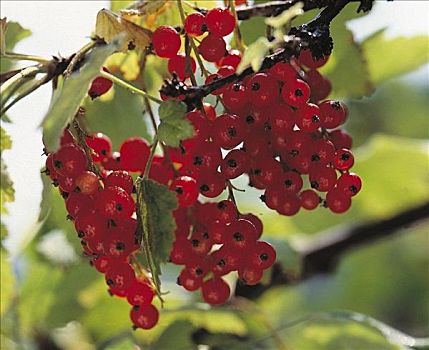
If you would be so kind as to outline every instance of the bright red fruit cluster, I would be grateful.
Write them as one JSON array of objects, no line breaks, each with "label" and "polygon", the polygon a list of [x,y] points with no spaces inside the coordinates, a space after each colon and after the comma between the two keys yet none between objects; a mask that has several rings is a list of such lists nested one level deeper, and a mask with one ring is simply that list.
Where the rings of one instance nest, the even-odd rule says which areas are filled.
[{"label": "bright red fruit cluster", "polygon": [[151,329],[158,322],[159,312],[152,303],[155,293],[149,278],[134,270],[132,254],[140,248],[136,239],[135,203],[133,197],[133,180],[127,171],[143,171],[149,154],[148,142],[140,138],[130,138],[121,145],[121,159],[112,153],[110,139],[105,135],[98,133],[87,138],[86,143],[95,151],[91,158],[99,166],[100,176],[89,170],[88,160],[84,151],[76,142],[70,131],[66,128],[60,142],[61,146],[59,150],[53,153],[49,153],[46,162],[46,172],[60,191],[64,199],[69,219],[73,221],[78,235],[81,240],[85,254],[91,258],[91,265],[104,275],[110,294],[125,298],[132,307],[130,316],[135,328]]}]

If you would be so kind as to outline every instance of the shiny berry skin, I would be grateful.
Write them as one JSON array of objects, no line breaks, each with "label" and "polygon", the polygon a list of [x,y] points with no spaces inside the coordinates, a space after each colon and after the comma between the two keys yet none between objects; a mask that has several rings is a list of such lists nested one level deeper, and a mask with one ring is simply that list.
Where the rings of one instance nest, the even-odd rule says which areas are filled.
[{"label": "shiny berry skin", "polygon": [[166,58],[171,58],[175,56],[179,50],[181,45],[181,41],[179,33],[171,26],[159,26],[155,31],[152,36],[152,44],[155,52],[159,57]]},{"label": "shiny berry skin", "polygon": [[271,131],[274,133],[278,133],[283,134],[288,131],[292,131],[293,128],[296,122],[296,117],[297,113],[292,110],[288,105],[282,104],[276,104],[269,107],[270,113],[270,119]]},{"label": "shiny berry skin", "polygon": [[181,265],[185,264],[188,260],[190,255],[191,255],[191,246],[189,240],[185,239],[177,239],[173,244],[172,249],[170,253],[170,261],[174,264]]},{"label": "shiny berry skin", "polygon": [[60,146],[63,146],[69,143],[75,143],[75,140],[73,136],[69,130],[68,128],[65,128],[62,135],[60,139]]},{"label": "shiny berry skin", "polygon": [[320,103],[319,104],[321,120],[321,126],[328,129],[333,129],[339,126],[344,123],[347,117],[347,111],[345,107],[341,102],[332,100],[327,100]]},{"label": "shiny berry skin", "polygon": [[314,58],[310,49],[304,49],[303,51],[302,49],[298,58],[300,63],[305,66],[309,68],[317,68],[321,67],[326,64],[326,63],[329,58],[329,56],[324,56],[323,58],[319,59],[318,60]]},{"label": "shiny berry skin", "polygon": [[218,36],[223,37],[228,35],[234,30],[236,22],[234,15],[227,9],[214,8],[209,11],[206,16],[206,21],[209,32]]},{"label": "shiny berry skin", "polygon": [[66,201],[66,208],[68,213],[72,218],[76,218],[77,215],[85,211],[91,211],[92,207],[93,209],[95,204],[93,199],[91,196],[87,196],[80,193],[76,193],[74,192],[69,194]]},{"label": "shiny berry skin", "polygon": [[209,62],[216,62],[222,58],[225,54],[226,50],[226,44],[223,38],[212,34],[210,34],[204,38],[199,46],[199,52],[204,59]]},{"label": "shiny berry skin", "polygon": [[272,245],[268,243],[263,241],[259,241],[253,248],[249,255],[250,259],[250,265],[255,268],[264,270],[272,266],[276,259],[276,252]]},{"label": "shiny berry skin", "polygon": [[257,73],[248,80],[247,84],[248,98],[250,103],[255,106],[260,108],[269,106],[270,105],[277,100],[279,92],[279,87],[276,79],[272,75],[265,73]]},{"label": "shiny berry skin", "polygon": [[206,118],[210,121],[212,121],[216,119],[216,113],[215,109],[211,104],[207,103],[203,103],[203,106]]},{"label": "shiny berry skin", "polygon": [[353,166],[354,162],[354,157],[351,151],[347,149],[343,148],[344,149],[337,150],[334,155],[332,163],[335,168],[342,171],[348,170]]},{"label": "shiny berry skin", "polygon": [[111,156],[108,158],[104,160],[102,164],[105,170],[118,170],[122,167],[120,159],[120,153],[118,152],[113,152]]},{"label": "shiny berry skin", "polygon": [[[104,77],[96,77],[92,82],[90,87],[88,91],[88,95],[93,99],[102,95],[108,92],[114,83],[110,80]],[[103,71],[110,72],[104,67],[103,67]]]},{"label": "shiny berry skin", "polygon": [[237,50],[230,50],[227,55],[222,58],[218,63],[218,66],[223,66],[228,65],[226,66],[231,66],[235,69],[236,69],[241,61],[241,53]]},{"label": "shiny berry skin", "polygon": [[220,148],[212,142],[206,141],[197,144],[194,151],[191,155],[189,160],[191,167],[200,171],[216,171],[222,160],[222,156]]},{"label": "shiny berry skin", "polygon": [[180,207],[188,207],[194,204],[197,200],[199,192],[198,185],[195,179],[191,177],[187,176],[180,176],[173,181],[170,187],[172,191],[176,192],[178,201]]},{"label": "shiny berry skin", "polygon": [[143,307],[139,306],[135,306],[131,309],[130,316],[131,320],[133,323],[133,327],[137,329],[138,328],[146,329],[147,330],[152,328],[158,323],[159,317],[159,312],[157,308],[152,304],[150,304]]},{"label": "shiny berry skin", "polygon": [[276,64],[269,70],[269,71],[275,78],[279,80],[284,82],[288,82],[296,79],[297,73],[296,71],[289,63],[285,62],[280,62]]},{"label": "shiny berry skin", "polygon": [[311,99],[314,103],[322,100],[328,97],[332,90],[332,86],[329,80],[327,79],[315,69],[310,69],[306,74],[306,83],[310,86],[311,90]]},{"label": "shiny berry skin", "polygon": [[311,165],[309,172],[309,179],[312,188],[320,192],[326,192],[332,189],[335,185],[337,179],[337,175],[335,169],[321,165]]},{"label": "shiny berry skin", "polygon": [[270,186],[278,182],[283,173],[282,164],[271,157],[260,161],[254,164],[250,170],[251,175],[253,180],[257,179],[258,183],[260,183],[265,187]]},{"label": "shiny berry skin", "polygon": [[192,292],[197,290],[201,287],[203,282],[203,277],[198,277],[200,278],[193,276],[186,268],[181,271],[177,281],[179,285],[180,285],[185,289]]},{"label": "shiny berry skin", "polygon": [[254,226],[256,230],[256,239],[258,239],[261,237],[263,230],[263,224],[261,220],[255,215],[251,213],[247,213],[245,214],[241,214],[240,217],[241,218],[251,222]]},{"label": "shiny berry skin", "polygon": [[208,254],[212,247],[213,243],[210,238],[208,232],[207,232],[198,231],[193,233],[189,240],[190,240],[191,246],[191,251],[194,255],[203,256],[207,254]]},{"label": "shiny berry skin", "polygon": [[146,166],[147,161],[149,157],[150,149],[148,142],[144,139],[139,137],[130,137],[123,142],[120,147],[120,158],[122,169],[127,171],[136,172],[143,172]]},{"label": "shiny berry skin", "polygon": [[227,229],[226,233],[224,237],[224,242],[227,247],[231,249],[247,249],[252,247],[256,243],[257,235],[256,229],[252,223],[244,219],[239,219],[238,221],[233,221]]},{"label": "shiny berry skin", "polygon": [[193,37],[202,35],[205,31],[206,27],[206,17],[202,14],[198,12],[195,12],[190,14],[186,17],[184,27],[185,31],[188,35]]},{"label": "shiny berry skin", "polygon": [[289,105],[293,107],[298,107],[308,102],[310,95],[310,88],[307,83],[299,79],[296,79],[285,84],[282,89],[281,93],[284,101]]},{"label": "shiny berry skin", "polygon": [[228,153],[221,163],[220,168],[221,172],[224,177],[228,179],[232,179],[236,178],[241,175],[248,170],[248,156],[246,152],[238,149],[234,149]]},{"label": "shiny berry skin", "polygon": [[326,198],[326,204],[327,206],[332,212],[337,213],[343,213],[348,210],[351,206],[351,201],[352,203],[351,197],[344,194],[344,192],[337,188],[333,189],[327,193]]},{"label": "shiny berry skin", "polygon": [[106,188],[101,193],[97,194],[96,203],[97,208],[100,213],[107,218],[115,220],[116,219],[126,219],[131,217],[135,209],[135,204],[133,199],[126,191],[119,187],[115,186]]},{"label": "shiny berry skin", "polygon": [[215,210],[212,214],[214,219],[226,224],[230,223],[236,219],[237,219],[238,215],[238,213],[237,209],[235,205],[232,201],[228,200],[222,200],[215,206]]},{"label": "shiny berry skin", "polygon": [[333,143],[336,149],[343,149],[341,148],[351,149],[352,147],[352,139],[350,135],[343,131],[338,129],[339,130],[334,130],[330,132],[329,133],[329,138]]},{"label": "shiny berry skin", "polygon": [[279,185],[287,192],[292,193],[298,193],[301,189],[303,185],[303,181],[301,176],[296,172],[294,171],[287,171],[282,174],[277,180],[279,181]]},{"label": "shiny berry skin", "polygon": [[243,123],[239,117],[235,115],[231,114],[223,114],[215,119],[213,123],[213,127],[212,136],[213,140],[216,145],[225,149],[230,149],[234,148],[240,144],[243,140],[245,135],[245,128]]},{"label": "shiny berry skin", "polygon": [[319,139],[315,141],[314,141],[312,145],[311,159],[312,163],[322,165],[326,165],[330,163],[333,159],[334,158],[335,148],[332,142],[328,140],[323,139]]},{"label": "shiny berry skin", "polygon": [[354,196],[359,193],[362,187],[362,181],[358,175],[354,173],[343,173],[338,179],[336,186],[339,190],[340,191],[347,196],[350,197]]},{"label": "shiny berry skin", "polygon": [[74,144],[70,143],[61,147],[58,151],[53,154],[53,164],[56,172],[63,176],[70,177],[74,177],[78,176],[81,172],[85,171],[87,167],[87,161],[85,153],[82,149]]},{"label": "shiny berry skin", "polygon": [[280,199],[280,201],[277,207],[275,208],[279,214],[287,216],[292,216],[296,214],[299,210],[301,206],[300,200],[296,194],[294,193],[285,193]]},{"label": "shiny berry skin", "polygon": [[91,260],[91,265],[95,267],[97,271],[104,274],[111,265],[116,263],[116,260],[106,256],[100,256]]},{"label": "shiny berry skin", "polygon": [[312,210],[318,207],[318,206],[321,202],[321,199],[318,194],[314,191],[310,189],[302,191],[299,195],[300,200],[301,204],[301,207],[308,210]]},{"label": "shiny berry skin", "polygon": [[104,184],[106,188],[116,186],[121,188],[127,192],[130,195],[133,191],[134,186],[133,182],[133,178],[131,177],[127,171],[121,170],[117,170],[112,172],[104,179]]},{"label": "shiny berry skin", "polygon": [[224,190],[226,186],[225,180],[221,174],[217,172],[207,172],[202,174],[198,180],[198,184],[200,193],[206,197],[213,198],[219,196]]},{"label": "shiny berry skin", "polygon": [[258,268],[246,266],[244,267],[240,267],[238,271],[238,275],[239,279],[245,283],[247,285],[254,285],[258,284],[261,280],[263,276],[263,270]]},{"label": "shiny berry skin", "polygon": [[99,190],[100,185],[98,176],[94,173],[90,171],[84,171],[76,178],[75,185],[76,186],[75,191],[77,191],[85,195],[89,195],[94,194]]},{"label": "shiny berry skin", "polygon": [[127,293],[127,300],[129,304],[143,306],[151,304],[154,297],[154,292],[152,288],[146,283],[138,281],[135,281],[133,285],[129,289]]},{"label": "shiny berry skin", "polygon": [[320,117],[320,110],[318,106],[313,104],[303,104],[299,109],[296,114],[297,116],[296,120],[299,128],[303,131],[308,132],[312,132],[319,128],[321,124]]},{"label": "shiny berry skin", "polygon": [[229,111],[238,113],[243,110],[243,108],[247,105],[248,101],[248,94],[245,86],[241,83],[235,83],[228,87],[225,91],[223,95],[223,101],[225,106]]},{"label": "shiny berry skin", "polygon": [[204,301],[212,305],[217,305],[224,304],[228,300],[230,293],[230,289],[228,284],[221,278],[213,278],[203,283],[201,290]]},{"label": "shiny berry skin", "polygon": [[111,141],[109,137],[101,133],[97,133],[86,137],[86,142],[88,146],[94,150],[94,153],[92,154],[92,158],[94,162],[101,162],[105,160],[111,156],[112,146]]},{"label": "shiny berry skin", "polygon": [[68,193],[76,190],[76,178],[72,177],[65,177],[58,174],[57,173],[56,179],[53,181],[56,182],[58,185],[59,189],[63,192],[64,192]]},{"label": "shiny berry skin", "polygon": [[210,125],[208,120],[201,111],[197,110],[193,110],[195,111],[188,112],[186,116],[186,117],[192,124],[194,128],[195,133],[194,138],[198,140],[203,141],[207,139],[210,135]]},{"label": "shiny berry skin", "polygon": [[[190,77],[191,75],[186,65],[187,64],[186,59],[186,57],[184,53],[180,53],[176,55],[169,59],[168,65],[168,69],[171,74],[175,73],[179,78],[181,80],[185,80],[185,79]],[[192,73],[195,73],[196,69],[196,63],[193,57],[189,56],[189,62]]]},{"label": "shiny berry skin", "polygon": [[216,277],[220,277],[229,273],[234,270],[234,266],[231,266],[229,263],[230,259],[228,259],[228,253],[229,255],[231,250],[227,250],[225,245],[222,248],[211,253],[210,256],[212,263],[211,271]]},{"label": "shiny berry skin", "polygon": [[96,236],[99,237],[105,236],[107,229],[107,220],[95,212],[85,211],[81,211],[83,212],[79,212],[75,219],[75,227],[78,234],[79,238],[88,239]]},{"label": "shiny berry skin", "polygon": [[112,289],[120,290],[124,291],[131,287],[135,281],[135,274],[133,268],[128,264],[123,262],[118,264],[112,264],[107,270],[105,274],[105,279],[108,286]]}]

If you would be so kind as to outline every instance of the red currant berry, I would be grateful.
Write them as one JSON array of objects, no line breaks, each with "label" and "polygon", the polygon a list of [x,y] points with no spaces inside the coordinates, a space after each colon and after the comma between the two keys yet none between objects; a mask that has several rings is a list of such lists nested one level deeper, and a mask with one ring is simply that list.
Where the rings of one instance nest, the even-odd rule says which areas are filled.
[{"label": "red currant berry", "polygon": [[238,211],[235,205],[232,201],[228,200],[223,200],[216,204],[215,210],[212,214],[215,220],[217,220],[222,223],[227,224],[237,219],[238,215]]},{"label": "red currant berry", "polygon": [[342,103],[338,101],[326,100],[319,104],[321,120],[321,126],[328,129],[332,129],[337,127],[344,123],[347,117],[347,111]]},{"label": "red currant berry", "polygon": [[113,152],[111,156],[103,161],[102,165],[105,170],[120,170],[122,166],[121,163],[120,153],[118,152]]},{"label": "red currant berry", "polygon": [[230,289],[228,284],[221,278],[213,278],[203,283],[201,290],[204,301],[212,305],[219,305],[224,303],[228,300],[230,293]]},{"label": "red currant berry", "polygon": [[231,223],[227,230],[224,238],[224,242],[226,246],[232,249],[247,249],[251,247],[256,243],[257,235],[256,229],[252,223],[244,219],[240,219]]},{"label": "red currant berry", "polygon": [[167,58],[171,58],[175,56],[179,50],[181,45],[181,41],[180,36],[174,28],[170,26],[159,26],[155,31],[152,36],[152,43],[155,53],[160,57]]},{"label": "red currant berry", "polygon": [[310,88],[307,83],[299,79],[297,79],[289,82],[284,85],[282,89],[282,96],[284,101],[289,105],[293,107],[298,107],[308,102],[310,95]]},{"label": "red currant berry", "polygon": [[101,162],[105,160],[111,156],[112,145],[109,137],[101,133],[97,133],[86,137],[86,142],[88,146],[94,150],[92,157],[93,161],[97,162]]},{"label": "red currant berry", "polygon": [[192,292],[197,290],[202,286],[203,282],[203,278],[201,277],[198,278],[193,276],[186,268],[181,271],[177,281],[179,285],[180,285],[185,289]]},{"label": "red currant berry", "polygon": [[345,193],[340,190],[341,189],[335,188],[333,189],[327,193],[326,198],[326,204],[331,211],[335,213],[343,213],[348,210],[351,206],[351,201],[352,203],[351,197],[348,196],[344,194]]},{"label": "red currant berry", "polygon": [[96,236],[99,237],[105,236],[107,228],[107,220],[94,212],[88,211],[82,211],[76,216],[75,221],[75,227],[78,234],[79,238],[89,239]]},{"label": "red currant berry", "polygon": [[251,222],[254,226],[256,230],[256,239],[258,239],[261,237],[263,230],[263,224],[261,220],[255,215],[251,213],[247,213],[245,214],[241,214],[240,217],[241,218]]},{"label": "red currant berry", "polygon": [[328,140],[323,139],[319,139],[314,142],[313,141],[312,148],[313,150],[311,154],[311,160],[313,164],[326,165],[330,163],[333,159],[335,151],[335,148],[332,142]]},{"label": "red currant berry", "polygon": [[105,279],[108,286],[109,285],[110,289],[122,290],[123,291],[127,290],[135,281],[135,274],[133,268],[128,264],[123,262],[123,263],[113,265],[108,268],[105,275]]},{"label": "red currant berry", "polygon": [[66,129],[64,129],[63,133],[60,139],[60,146],[63,146],[69,143],[75,143],[75,140],[73,136],[67,127]]},{"label": "red currant berry", "polygon": [[[88,91],[88,95],[93,99],[102,95],[108,92],[114,83],[110,80],[104,77],[96,77],[92,82],[90,87]],[[108,72],[107,68],[103,67],[103,71]]]},{"label": "red currant berry", "polygon": [[127,296],[127,300],[129,304],[134,305],[145,306],[151,304],[154,297],[154,292],[152,288],[146,283],[142,282],[136,280],[132,286],[128,289]]},{"label": "red currant berry", "polygon": [[308,132],[312,132],[316,130],[320,127],[321,123],[320,118],[320,111],[318,106],[313,104],[303,104],[296,113],[297,117],[296,119],[298,127],[303,131]]},{"label": "red currant berry", "polygon": [[239,268],[238,273],[239,279],[245,283],[247,285],[254,285],[258,284],[261,280],[263,276],[263,270],[257,268],[245,266],[246,267],[243,267]]},{"label": "red currant berry", "polygon": [[216,172],[206,172],[200,175],[198,182],[200,193],[206,197],[213,198],[219,196],[223,192],[226,187],[226,183],[221,173]]},{"label": "red currant berry", "polygon": [[218,36],[223,37],[228,35],[234,30],[236,22],[234,15],[227,9],[214,8],[209,11],[206,16],[206,21],[209,32]]},{"label": "red currant berry", "polygon": [[119,187],[123,189],[130,195],[133,191],[134,186],[133,184],[133,180],[132,178],[127,171],[121,170],[117,170],[112,172],[104,179],[104,184],[106,188],[115,186]]},{"label": "red currant berry", "polygon": [[194,74],[196,70],[196,63],[193,57],[189,56],[189,67],[188,69],[186,60],[187,61],[186,57],[184,53],[180,53],[175,56],[169,59],[168,65],[168,69],[171,74],[175,73],[179,78],[180,80],[184,80],[190,77],[191,75],[191,70]]},{"label": "red currant berry", "polygon": [[315,165],[311,165],[309,172],[309,179],[312,188],[320,192],[326,192],[330,190],[334,187],[337,180],[337,174],[334,168],[328,167],[327,166],[314,164]]},{"label": "red currant berry", "polygon": [[188,207],[194,204],[197,200],[199,192],[197,183],[195,179],[191,177],[187,176],[180,176],[173,181],[170,187],[172,191],[176,192],[178,201],[180,207]]},{"label": "red currant berry", "polygon": [[311,89],[311,101],[317,102],[322,100],[328,97],[332,90],[332,86],[329,80],[327,79],[315,69],[311,69],[305,74],[307,75],[306,80]]},{"label": "red currant berry", "polygon": [[134,306],[131,310],[130,317],[133,323],[133,327],[135,328],[150,329],[154,327],[158,323],[159,317],[159,312],[157,308],[152,304],[142,307],[138,306]]},{"label": "red currant berry", "polygon": [[85,195],[89,195],[94,194],[99,190],[100,186],[100,184],[98,176],[94,173],[90,171],[85,171],[79,175],[76,179],[75,184],[75,190]]},{"label": "red currant berry", "polygon": [[74,144],[69,143],[61,147],[57,152],[53,154],[53,164],[55,169],[60,175],[68,177],[74,177],[78,176],[81,172],[85,171],[87,167],[87,159],[84,151],[79,147]]},{"label": "red currant berry", "polygon": [[275,208],[279,214],[287,216],[292,216],[298,213],[299,210],[301,205],[300,200],[296,194],[297,193],[286,193],[280,200],[280,201],[279,205]]},{"label": "red currant berry", "polygon": [[135,208],[135,204],[133,199],[126,191],[119,187],[114,186],[106,188],[101,193],[97,194],[96,203],[97,208],[102,215],[110,219],[126,219],[131,217],[134,212]]},{"label": "red currant berry", "polygon": [[323,56],[323,57],[319,59],[315,59],[310,49],[304,49],[303,51],[302,49],[298,58],[300,63],[305,66],[309,68],[317,68],[321,67],[326,64],[327,60],[329,59],[329,55],[327,56]]},{"label": "red currant berry", "polygon": [[265,107],[270,106],[273,102],[277,101],[279,93],[279,86],[276,79],[272,75],[265,73],[258,73],[251,77],[247,83],[248,99],[251,104],[257,107]]},{"label": "red currant berry", "polygon": [[136,172],[143,172],[146,166],[147,161],[149,157],[150,149],[148,142],[144,139],[139,137],[132,137],[127,139],[121,144],[120,151],[120,158],[122,169],[127,171]]},{"label": "red currant berry", "polygon": [[213,123],[213,128],[212,137],[215,144],[225,149],[231,149],[236,147],[243,141],[244,137],[244,125],[239,117],[235,115],[229,114],[223,114],[215,119]]},{"label": "red currant berry", "polygon": [[204,38],[199,46],[199,52],[204,59],[209,62],[216,62],[222,58],[225,54],[226,50],[226,44],[223,38],[212,34],[210,34]]},{"label": "red currant berry", "polygon": [[247,105],[248,101],[248,95],[246,91],[246,87],[241,83],[235,83],[228,87],[225,91],[223,95],[223,101],[225,106],[229,111],[238,113],[243,110],[243,108]]},{"label": "red currant berry", "polygon": [[301,176],[297,172],[291,171],[287,171],[282,174],[277,180],[279,181],[279,185],[287,192],[292,193],[298,193],[301,189],[303,185],[303,180]]},{"label": "red currant berry", "polygon": [[198,12],[196,12],[188,15],[186,18],[184,26],[185,32],[190,36],[199,36],[203,34],[206,30],[206,19],[204,15]]},{"label": "red currant berry", "polygon": [[299,195],[299,196],[301,203],[301,207],[308,210],[312,210],[316,208],[321,203],[321,199],[316,192],[310,189],[302,191]]},{"label": "red currant berry", "polygon": [[238,149],[234,149],[228,153],[221,163],[220,168],[221,172],[224,177],[228,179],[232,179],[236,178],[241,175],[248,170],[248,156],[246,152]]},{"label": "red currant berry", "polygon": [[336,187],[344,194],[349,197],[355,196],[355,195],[359,193],[362,187],[362,181],[358,175],[354,173],[344,173],[338,179]]},{"label": "red currant berry", "polygon": [[241,55],[240,51],[236,50],[230,50],[227,55],[222,58],[217,64],[219,66],[231,66],[235,69],[234,70],[237,68],[241,61]]},{"label": "red currant berry", "polygon": [[76,193],[74,192],[69,194],[66,201],[66,208],[68,213],[72,218],[76,218],[76,216],[82,212],[90,212],[94,207],[94,201],[92,197],[91,196],[87,196],[80,193]]},{"label": "red currant berry", "polygon": [[255,268],[264,270],[271,267],[274,263],[276,259],[276,252],[272,245],[268,243],[263,241],[259,241],[253,248],[251,252],[249,261],[251,266]]},{"label": "red currant berry", "polygon": [[297,73],[296,71],[289,63],[285,62],[280,62],[276,64],[270,69],[270,73],[277,79],[284,82],[288,82],[296,79]]},{"label": "red currant berry", "polygon": [[347,149],[343,148],[344,149],[337,150],[334,155],[333,160],[333,166],[337,169],[343,171],[348,170],[353,166],[354,162],[354,157],[351,151]]},{"label": "red currant berry", "polygon": [[347,149],[351,149],[352,147],[352,139],[350,135],[345,132],[341,130],[334,130],[329,133],[329,137],[332,142],[337,150],[343,148]]}]

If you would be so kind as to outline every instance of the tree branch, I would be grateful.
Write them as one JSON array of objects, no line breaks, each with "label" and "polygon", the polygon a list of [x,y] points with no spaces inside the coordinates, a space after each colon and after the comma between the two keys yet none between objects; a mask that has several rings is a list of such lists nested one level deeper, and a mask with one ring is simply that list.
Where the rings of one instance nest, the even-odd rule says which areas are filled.
[{"label": "tree branch", "polygon": [[276,285],[286,285],[296,283],[316,275],[329,273],[334,271],[339,261],[345,254],[354,249],[363,245],[371,243],[385,237],[391,236],[398,231],[418,222],[429,218],[429,201],[419,206],[405,211],[389,218],[378,221],[350,227],[327,234],[322,234],[302,247],[297,249],[297,253],[301,256],[301,272],[298,274],[288,273],[278,263],[273,266],[269,284],[264,285],[260,284],[253,286],[249,286],[238,283],[235,291],[235,295],[253,299],[257,298],[267,290]]}]

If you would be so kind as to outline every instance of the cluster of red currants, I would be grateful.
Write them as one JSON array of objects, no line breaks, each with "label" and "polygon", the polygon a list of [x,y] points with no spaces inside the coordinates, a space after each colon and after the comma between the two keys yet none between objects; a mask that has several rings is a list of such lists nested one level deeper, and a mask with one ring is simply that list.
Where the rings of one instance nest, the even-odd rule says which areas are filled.
[{"label": "cluster of red currants", "polygon": [[46,173],[58,187],[64,199],[69,219],[73,221],[85,254],[91,258],[91,265],[104,275],[110,294],[125,298],[132,307],[130,316],[135,328],[151,329],[158,322],[159,312],[152,303],[155,293],[149,278],[141,273],[136,274],[133,265],[133,253],[140,249],[136,238],[137,222],[135,218],[135,203],[133,197],[133,180],[128,171],[143,171],[149,154],[149,147],[145,139],[133,138],[125,140],[121,147],[121,158],[111,152],[112,147],[109,137],[100,133],[86,137],[86,143],[93,150],[92,159],[99,167],[99,175],[90,169],[87,157],[83,149],[77,144],[75,139],[67,128],[61,137],[59,150],[53,153],[49,153],[46,162]]}]

